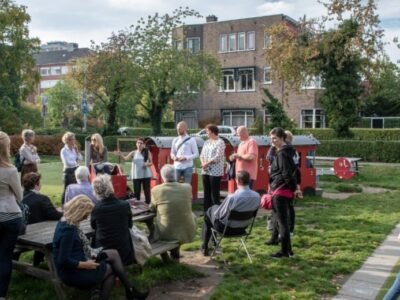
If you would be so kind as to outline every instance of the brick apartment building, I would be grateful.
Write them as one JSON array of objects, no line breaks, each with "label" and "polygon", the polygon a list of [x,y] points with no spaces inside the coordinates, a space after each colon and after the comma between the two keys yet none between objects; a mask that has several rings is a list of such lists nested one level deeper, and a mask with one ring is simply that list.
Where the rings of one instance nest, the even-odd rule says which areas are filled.
[{"label": "brick apartment building", "polygon": [[34,95],[29,96],[34,98],[37,95],[41,95],[45,90],[53,87],[69,73],[74,60],[88,55],[90,52],[90,48],[79,48],[77,43],[72,43],[62,42],[56,41],[58,42],[50,42],[44,45],[42,45],[40,51],[35,56],[36,67],[41,77],[40,82],[37,87],[34,94]]},{"label": "brick apartment building", "polygon": [[[179,48],[183,47],[193,52],[203,51],[216,57],[223,69],[223,81],[221,86],[210,83],[205,91],[200,92],[196,100],[186,102],[181,106],[175,108],[175,121],[186,120],[191,128],[201,127],[210,122],[226,125],[236,126],[244,124],[250,128],[258,116],[265,122],[268,122],[268,114],[262,106],[262,99],[266,99],[263,88],[268,88],[271,93],[279,99],[284,99],[284,107],[288,115],[301,128],[314,128],[325,127],[325,117],[323,111],[318,105],[318,92],[320,88],[319,83],[314,81],[308,86],[299,91],[289,90],[284,86],[284,82],[272,80],[271,75],[271,69],[266,63],[265,54],[271,41],[264,29],[274,24],[285,21],[291,23],[295,26],[296,22],[284,14],[225,21],[218,21],[216,16],[208,16],[204,24],[187,25],[177,28],[175,46]],[[288,92],[288,97],[283,96]]]}]

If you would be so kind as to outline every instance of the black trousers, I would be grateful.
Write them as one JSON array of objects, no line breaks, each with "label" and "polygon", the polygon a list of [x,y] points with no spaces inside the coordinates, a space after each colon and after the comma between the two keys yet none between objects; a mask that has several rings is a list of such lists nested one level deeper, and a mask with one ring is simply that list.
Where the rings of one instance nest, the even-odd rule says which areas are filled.
[{"label": "black trousers", "polygon": [[63,171],[64,186],[64,190],[63,190],[61,202],[62,206],[64,205],[65,201],[65,192],[68,185],[77,183],[75,176],[75,173],[74,173],[77,168],[77,167],[73,168],[68,168]]},{"label": "black trousers", "polygon": [[[289,213],[289,227],[290,233],[293,233],[295,228],[295,215],[294,200],[293,198],[287,201],[289,201],[288,215]],[[277,241],[278,240],[279,232],[279,227],[276,216],[274,213],[271,215],[272,233],[271,240]]]},{"label": "black trousers", "polygon": [[205,213],[211,205],[219,205],[220,203],[220,188],[221,176],[212,176],[204,174],[205,175],[202,175],[203,182],[204,198],[204,204],[203,208]]},{"label": "black trousers", "polygon": [[281,241],[281,253],[288,254],[292,251],[290,235],[289,222],[290,215],[289,213],[290,199],[285,197],[277,196],[273,196],[273,210],[274,226],[271,240],[272,239],[278,240],[277,233],[279,232],[280,237]]},{"label": "black trousers", "polygon": [[135,197],[136,199],[140,200],[141,194],[141,187],[143,184],[143,189],[145,197],[145,202],[148,204],[150,204],[151,198],[150,186],[150,182],[151,178],[142,178],[140,179],[134,179],[133,181],[133,185]]}]

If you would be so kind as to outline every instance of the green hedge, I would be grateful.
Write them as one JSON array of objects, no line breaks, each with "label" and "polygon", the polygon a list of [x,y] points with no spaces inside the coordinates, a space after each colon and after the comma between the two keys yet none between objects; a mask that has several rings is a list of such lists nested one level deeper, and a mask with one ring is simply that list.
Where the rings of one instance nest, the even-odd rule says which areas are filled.
[{"label": "green hedge", "polygon": [[320,144],[317,150],[317,156],[329,156],[360,157],[363,161],[376,162],[400,162],[400,142],[396,141],[373,141],[339,140],[320,140],[321,146]]},{"label": "green hedge", "polygon": [[[396,128],[397,129],[372,129],[358,128],[354,128],[350,131],[355,135],[350,140],[384,141],[400,141],[400,129]],[[295,129],[293,134],[300,135],[307,135],[311,134],[318,139],[331,140],[337,140],[333,130],[328,128],[320,129],[310,129]]]}]

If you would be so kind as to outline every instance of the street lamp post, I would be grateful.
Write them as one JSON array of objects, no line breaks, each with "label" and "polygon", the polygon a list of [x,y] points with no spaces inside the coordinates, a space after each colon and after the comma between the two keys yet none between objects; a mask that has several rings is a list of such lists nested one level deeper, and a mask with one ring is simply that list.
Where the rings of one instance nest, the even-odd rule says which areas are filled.
[{"label": "street lamp post", "polygon": [[88,105],[86,95],[84,92],[83,94],[81,106],[81,111],[83,115],[84,121],[83,133],[84,132],[86,132],[87,128],[87,121]]},{"label": "street lamp post", "polygon": [[46,117],[48,113],[48,97],[44,95],[41,96],[41,101],[42,107],[41,112],[43,119],[43,128],[45,128],[45,123]]}]

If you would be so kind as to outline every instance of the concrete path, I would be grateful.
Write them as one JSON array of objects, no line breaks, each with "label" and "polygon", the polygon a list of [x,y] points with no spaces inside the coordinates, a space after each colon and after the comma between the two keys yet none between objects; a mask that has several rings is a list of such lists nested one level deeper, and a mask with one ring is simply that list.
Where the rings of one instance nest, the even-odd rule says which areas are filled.
[{"label": "concrete path", "polygon": [[396,264],[400,256],[400,241],[397,237],[400,232],[400,224],[398,224],[388,237],[384,241],[364,263],[361,268],[354,273],[346,282],[336,297],[332,298],[335,300],[361,300],[359,299],[371,300],[376,299],[377,296],[384,283],[390,274],[392,269]]}]

